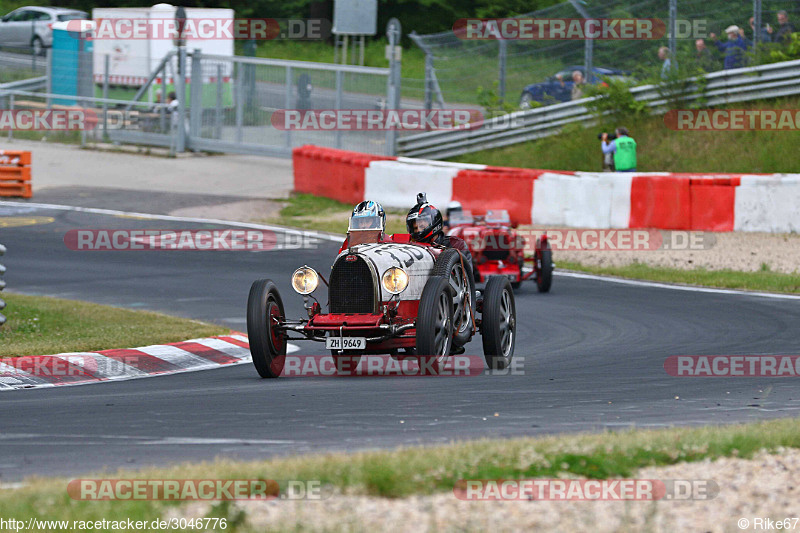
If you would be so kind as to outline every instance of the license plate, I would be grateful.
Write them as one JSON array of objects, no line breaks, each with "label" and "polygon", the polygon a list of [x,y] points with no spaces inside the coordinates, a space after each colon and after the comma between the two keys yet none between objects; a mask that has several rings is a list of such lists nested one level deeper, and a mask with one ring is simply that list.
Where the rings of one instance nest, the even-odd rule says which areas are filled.
[{"label": "license plate", "polygon": [[328,337],[326,340],[326,349],[335,350],[362,350],[366,348],[366,337]]}]

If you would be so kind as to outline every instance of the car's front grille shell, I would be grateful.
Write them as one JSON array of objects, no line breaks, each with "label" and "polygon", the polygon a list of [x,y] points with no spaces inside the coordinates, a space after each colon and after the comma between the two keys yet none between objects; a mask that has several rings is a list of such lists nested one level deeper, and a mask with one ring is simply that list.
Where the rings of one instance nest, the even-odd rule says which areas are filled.
[{"label": "car's front grille shell", "polygon": [[[334,265],[331,276],[329,291],[331,313],[375,313],[377,308],[375,283],[372,271],[364,258],[356,255],[344,255],[339,258]],[[355,260],[347,260],[347,257],[356,258]]]}]

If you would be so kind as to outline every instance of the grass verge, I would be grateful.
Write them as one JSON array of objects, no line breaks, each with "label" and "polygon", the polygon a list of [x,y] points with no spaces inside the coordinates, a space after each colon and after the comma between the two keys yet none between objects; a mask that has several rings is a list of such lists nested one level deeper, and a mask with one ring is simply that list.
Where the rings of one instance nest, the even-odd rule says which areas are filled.
[{"label": "grass verge", "polygon": [[[618,124],[605,124],[585,128],[577,123],[565,126],[560,134],[532,141],[455,157],[454,161],[516,167],[565,170],[602,171],[602,160],[598,133],[612,130],[618,126],[626,126],[637,143],[637,162],[639,171],[763,173],[800,172],[800,152],[794,148],[800,143],[800,131],[676,131],[665,127],[663,116],[643,116]],[[797,96],[760,102],[745,102],[717,108],[756,109],[797,109],[800,102]]]},{"label": "grass verge", "polygon": [[710,270],[699,268],[687,270],[664,267],[655,267],[640,263],[634,263],[623,266],[597,266],[565,261],[559,261],[556,255],[554,259],[559,269],[573,270],[595,274],[615,276],[632,279],[706,286],[712,287],[781,293],[800,293],[800,274],[789,274],[764,270],[756,272],[748,272],[729,270]]},{"label": "grass verge", "polygon": [[[728,456],[747,458],[760,451],[800,447],[800,419],[782,419],[751,424],[658,430],[632,430],[610,433],[569,435],[503,440],[486,439],[442,446],[409,448],[386,451],[301,456],[254,462],[217,461],[97,475],[91,478],[186,479],[241,479],[318,480],[343,492],[393,498],[419,494],[448,493],[460,479],[482,479],[550,477],[569,475],[598,479],[633,476],[638,468],[697,461]],[[77,520],[132,519],[152,520],[180,502],[140,501],[73,501],[67,494],[67,479],[28,479],[24,487],[12,490],[0,490],[0,513],[20,519],[35,517]],[[233,520],[233,532],[243,521],[242,510],[230,517],[231,507],[222,502],[211,507],[208,517],[226,517]]]},{"label": "grass verge", "polygon": [[78,351],[89,351],[133,347],[182,341],[187,339],[229,333],[229,329],[188,319],[178,318],[152,312],[130,310],[84,302],[4,292],[3,297],[8,306],[3,312],[9,320],[0,329],[0,356],[44,355]]},{"label": "grass verge", "polygon": [[[345,235],[347,231],[349,217],[354,206],[331,199],[308,194],[293,194],[285,201],[285,205],[281,210],[278,217],[273,217],[262,221],[268,223]],[[387,210],[387,233],[406,233],[405,218],[406,212],[401,210]]]}]

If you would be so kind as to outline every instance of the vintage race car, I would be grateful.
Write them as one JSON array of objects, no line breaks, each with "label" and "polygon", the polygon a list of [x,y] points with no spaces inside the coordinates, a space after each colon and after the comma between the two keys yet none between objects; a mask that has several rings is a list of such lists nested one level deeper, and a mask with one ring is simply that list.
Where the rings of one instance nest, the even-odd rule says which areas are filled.
[{"label": "vintage race car", "polygon": [[[346,248],[335,257],[329,281],[309,266],[299,267],[292,275],[292,288],[303,297],[308,316],[294,321],[286,318],[282,299],[274,282],[262,278],[252,283],[247,306],[247,327],[253,363],[261,377],[278,377],[283,369],[289,340],[309,340],[324,343],[336,361],[336,368],[345,372],[353,370],[363,354],[389,354],[396,358],[421,357],[429,367],[440,368],[451,353],[460,353],[477,331],[481,333],[485,359],[490,368],[503,369],[509,365],[513,357],[516,337],[516,315],[513,291],[506,277],[491,278],[479,297],[469,279],[471,269],[457,250],[410,242],[408,234],[382,235],[380,217],[360,217],[356,228],[351,218]],[[321,281],[328,286],[329,308],[325,311],[313,294]],[[368,227],[364,227],[365,218],[375,218]]]},{"label": "vintage race car", "polygon": [[518,289],[523,281],[533,279],[536,283],[539,292],[548,292],[551,288],[553,272],[552,252],[545,233],[536,239],[532,256],[525,255],[526,248],[529,244],[514,228],[506,210],[490,210],[483,216],[475,216],[469,211],[456,211],[450,214],[448,235],[459,237],[467,243],[473,258],[476,282],[485,282],[494,276],[503,276],[508,278],[513,288]]}]

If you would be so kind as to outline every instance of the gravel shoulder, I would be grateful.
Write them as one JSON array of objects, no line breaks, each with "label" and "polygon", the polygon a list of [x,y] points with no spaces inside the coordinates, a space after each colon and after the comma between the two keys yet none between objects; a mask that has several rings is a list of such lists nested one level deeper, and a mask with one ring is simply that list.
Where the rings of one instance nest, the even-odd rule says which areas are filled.
[{"label": "gravel shoulder", "polygon": [[[668,480],[712,480],[719,486],[719,492],[714,499],[642,501],[508,501],[504,502],[459,500],[451,493],[395,499],[337,494],[319,501],[240,502],[235,507],[245,513],[244,531],[348,531],[357,532],[382,531],[386,533],[413,531],[432,532],[456,531],[463,532],[572,531],[617,532],[658,532],[693,531],[717,533],[765,530],[754,526],[755,517],[778,519],[798,516],[797,502],[800,491],[800,449],[782,449],[773,454],[762,452],[749,459],[730,458],[641,469],[630,478]],[[205,515],[209,504],[193,504],[171,511],[171,516],[190,518]],[[739,528],[738,520],[749,519],[749,527]]]},{"label": "gravel shoulder", "polygon": [[[553,255],[557,265],[559,260],[603,267],[616,267],[639,263],[655,267],[664,267],[688,270],[702,268],[709,270],[731,270],[747,272],[754,272],[766,269],[776,272],[790,274],[800,272],[800,234],[780,234],[737,232],[714,233],[710,232],[698,232],[703,234],[698,241],[710,244],[702,249],[686,250],[668,250],[626,251],[554,250]],[[550,228],[554,229],[575,229],[573,228]]]}]

